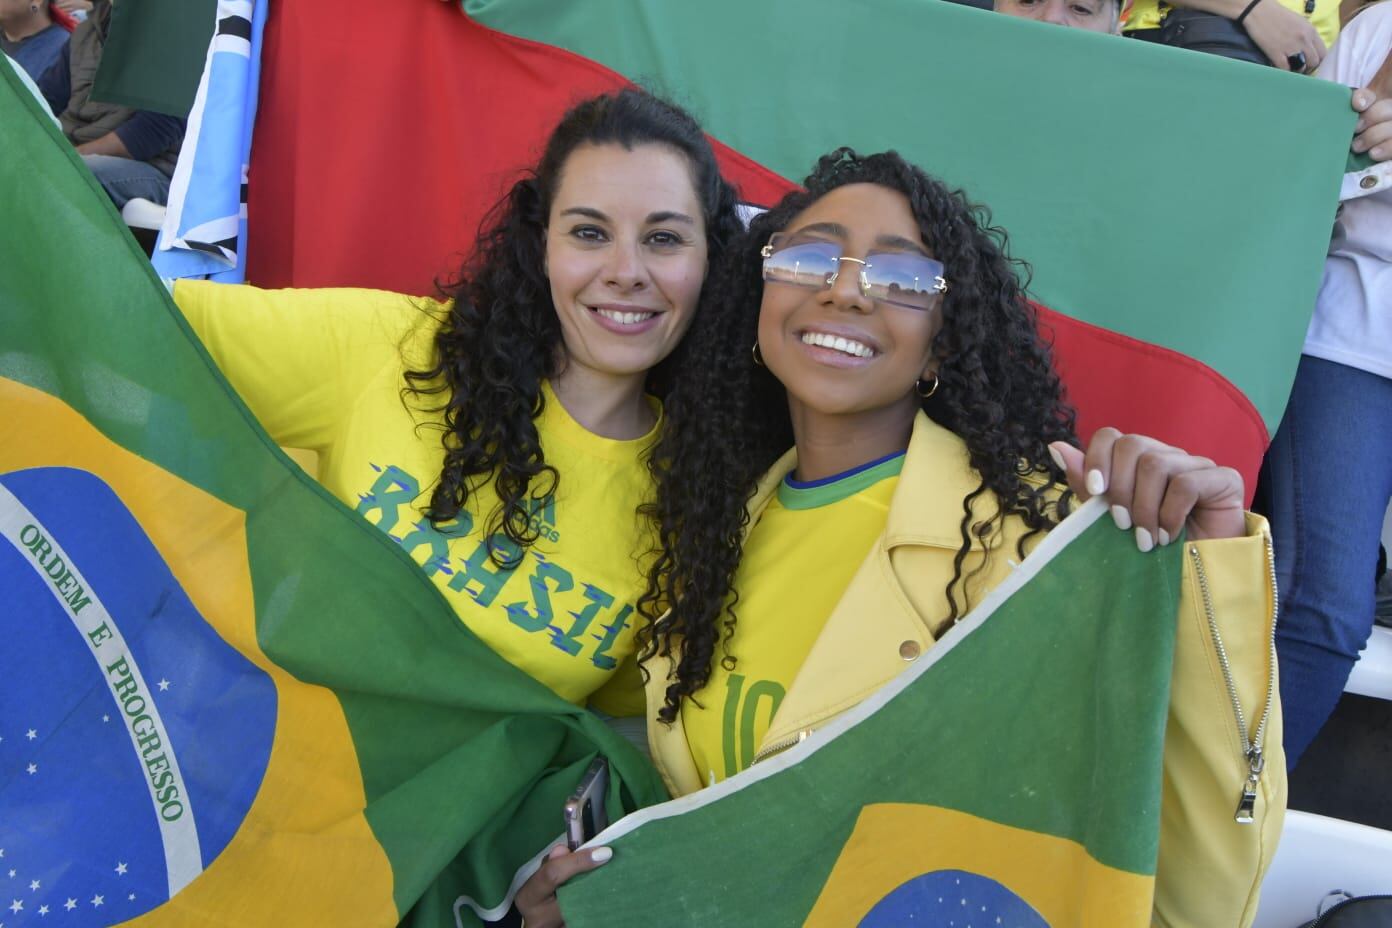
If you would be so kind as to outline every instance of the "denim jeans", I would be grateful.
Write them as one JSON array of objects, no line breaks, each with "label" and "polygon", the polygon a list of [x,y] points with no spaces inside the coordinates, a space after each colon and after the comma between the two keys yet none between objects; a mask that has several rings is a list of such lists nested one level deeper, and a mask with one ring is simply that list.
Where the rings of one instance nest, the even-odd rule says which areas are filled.
[{"label": "denim jeans", "polygon": [[1392,493],[1392,380],[1335,362],[1302,355],[1288,407],[1262,468],[1273,535],[1280,605],[1277,645],[1287,764],[1292,769],[1334,709],[1356,659],[1369,638],[1374,615],[1375,575],[1382,522]]},{"label": "denim jeans", "polygon": [[130,199],[143,198],[161,205],[166,204],[170,187],[170,178],[148,163],[115,156],[87,154],[81,157],[111,198],[118,212]]}]

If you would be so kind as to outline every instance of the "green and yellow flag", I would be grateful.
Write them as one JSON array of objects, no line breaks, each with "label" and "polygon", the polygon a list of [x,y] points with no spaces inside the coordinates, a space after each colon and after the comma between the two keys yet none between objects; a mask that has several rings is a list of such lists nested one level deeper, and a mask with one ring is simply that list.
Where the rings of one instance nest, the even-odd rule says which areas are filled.
[{"label": "green and yellow flag", "polygon": [[323,491],[273,445],[214,368],[96,183],[9,69],[0,66],[0,187],[6,194],[0,237],[0,807],[0,923],[36,924],[247,925],[472,924],[505,911],[515,872],[560,835],[562,803],[594,755],[604,753],[618,773],[608,800],[625,809],[661,799],[661,785],[645,760],[589,713],[569,704],[494,654],[467,630],[400,546]]},{"label": "green and yellow flag", "polygon": [[688,925],[897,928],[908,925],[1031,928],[1070,925],[1144,926],[1150,924],[1160,826],[1161,762],[1173,649],[1182,544],[1144,555],[1119,539],[1101,500],[1093,500],[1060,525],[1002,585],[908,671],[865,702],[792,749],[691,796],[631,815],[596,840],[615,849],[613,861],[562,889],[561,900],[569,928]]}]

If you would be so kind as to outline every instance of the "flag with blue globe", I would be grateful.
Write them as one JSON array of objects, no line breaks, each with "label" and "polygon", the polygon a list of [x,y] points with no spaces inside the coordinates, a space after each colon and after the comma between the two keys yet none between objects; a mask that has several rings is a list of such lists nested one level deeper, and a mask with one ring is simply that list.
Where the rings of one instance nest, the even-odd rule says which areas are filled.
[{"label": "flag with blue globe", "polygon": [[131,918],[165,903],[213,863],[242,822],[260,786],[268,760],[276,719],[276,692],[270,677],[217,634],[194,606],[141,526],[107,484],[84,470],[48,467],[0,475],[0,585],[8,600],[0,616],[0,635],[23,646],[0,650],[0,806],[6,813],[0,824],[0,895],[7,925],[31,924],[59,909],[71,914],[64,924],[103,925]]}]

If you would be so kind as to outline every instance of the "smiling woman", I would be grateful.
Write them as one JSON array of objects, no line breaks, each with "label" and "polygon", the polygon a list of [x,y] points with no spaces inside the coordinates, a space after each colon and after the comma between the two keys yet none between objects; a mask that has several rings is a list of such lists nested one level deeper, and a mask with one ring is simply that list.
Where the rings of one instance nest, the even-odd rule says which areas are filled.
[{"label": "smiling woman", "polygon": [[739,230],[733,190],[721,178],[709,142],[689,114],[646,93],[629,90],[581,102],[560,121],[536,167],[515,184],[487,219],[476,246],[437,302],[370,290],[268,290],[179,281],[174,298],[232,384],[277,444],[319,452],[319,478],[332,493],[399,543],[441,590],[464,624],[505,658],[574,703],[586,703],[631,652],[648,534],[638,511],[653,495],[644,456],[664,425],[653,372],[677,349],[696,309],[708,263]]},{"label": "smiling woman", "polygon": [[[716,270],[667,407],[670,425],[653,454],[663,549],[643,602],[665,613],[641,632],[653,757],[674,796],[702,789],[805,740],[918,661],[1071,511],[1075,500],[1104,495],[1119,529],[1116,540],[1146,552],[1187,535],[1168,723],[1155,895],[1156,925],[1247,925],[1282,821],[1285,797],[1271,638],[1275,605],[1265,523],[1242,512],[1242,481],[1235,472],[1148,438],[1101,429],[1083,452],[1076,444],[1070,410],[1000,230],[988,226],[986,212],[892,152],[862,157],[845,148],[823,158],[800,190],[757,219]],[[943,733],[924,729],[904,735],[932,740]]]}]

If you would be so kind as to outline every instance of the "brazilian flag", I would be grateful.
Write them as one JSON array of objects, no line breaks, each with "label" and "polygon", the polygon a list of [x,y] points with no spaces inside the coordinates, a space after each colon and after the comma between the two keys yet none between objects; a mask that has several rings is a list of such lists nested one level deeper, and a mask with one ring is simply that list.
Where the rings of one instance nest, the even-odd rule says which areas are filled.
[{"label": "brazilian flag", "polygon": [[1072,925],[1149,926],[1159,837],[1163,745],[1183,544],[1144,554],[1119,540],[1101,499],[1090,501],[1054,530],[1008,579],[913,666],[878,693],[792,749],[689,797],[631,815],[597,840],[614,848],[614,860],[560,891],[569,928],[685,925],[897,928],[914,925],[1042,928]]},{"label": "brazilian flag", "polygon": [[6,924],[315,925],[473,924],[506,911],[516,872],[562,833],[561,805],[595,755],[606,754],[617,773],[608,800],[619,809],[661,799],[662,787],[646,761],[591,714],[564,701],[497,656],[469,632],[401,548],[322,490],[272,444],[210,362],[98,186],[8,67],[0,63],[0,189],[5,191],[0,230],[0,771],[0,921]]}]

